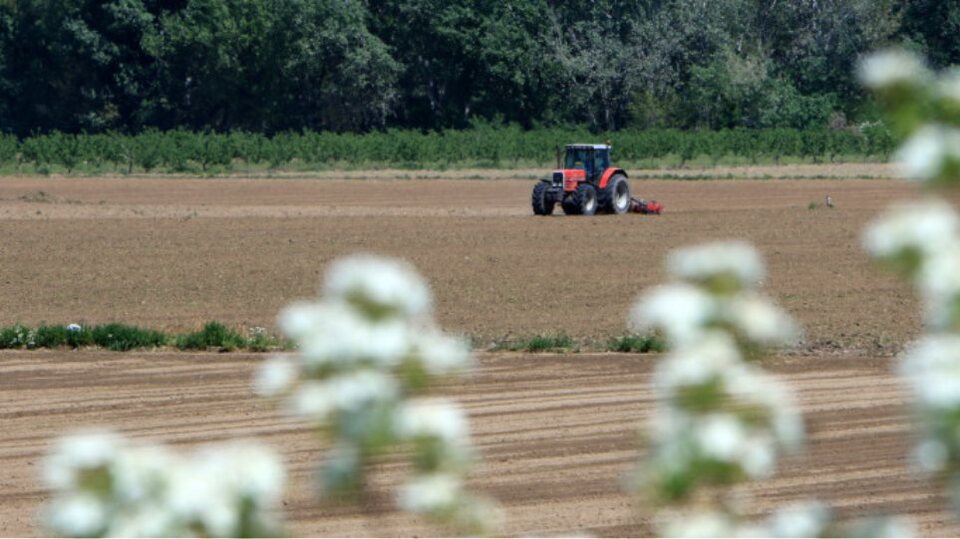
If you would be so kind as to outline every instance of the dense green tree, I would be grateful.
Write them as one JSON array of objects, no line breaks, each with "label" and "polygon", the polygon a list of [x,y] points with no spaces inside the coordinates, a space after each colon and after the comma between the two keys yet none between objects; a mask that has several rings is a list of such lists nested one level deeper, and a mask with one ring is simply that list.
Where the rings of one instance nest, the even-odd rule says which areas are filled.
[{"label": "dense green tree", "polygon": [[904,0],[901,8],[903,37],[917,43],[934,66],[940,68],[960,64],[960,42],[957,38],[960,33],[960,0]]},{"label": "dense green tree", "polygon": [[183,9],[166,13],[162,19],[163,32],[150,41],[148,47],[157,60],[165,102],[155,110],[154,124],[166,128],[185,125],[195,129],[223,129],[238,128],[259,131],[308,127],[320,129],[355,130],[383,126],[392,101],[397,67],[380,41],[367,30],[364,5],[356,0],[190,0]]},{"label": "dense green tree", "polygon": [[12,79],[7,66],[9,59],[9,50],[11,46],[13,35],[13,0],[1,0],[0,5],[0,135],[12,132],[13,128],[9,114],[9,106],[12,100],[12,92],[13,88]]},{"label": "dense green tree", "polygon": [[15,126],[22,133],[40,129],[73,131],[139,127],[138,113],[143,99],[148,95],[150,58],[143,53],[140,41],[153,30],[153,17],[139,0],[20,0],[13,4],[12,21],[13,38],[7,51],[8,82],[12,83],[9,100]]},{"label": "dense green tree", "polygon": [[855,67],[860,55],[888,43],[897,31],[898,25],[891,0],[797,0],[786,2],[775,0],[758,0],[756,8],[756,34],[762,38],[769,49],[772,58],[780,73],[790,78],[802,94],[811,95],[833,93],[847,105],[860,100],[864,94],[855,77]]}]

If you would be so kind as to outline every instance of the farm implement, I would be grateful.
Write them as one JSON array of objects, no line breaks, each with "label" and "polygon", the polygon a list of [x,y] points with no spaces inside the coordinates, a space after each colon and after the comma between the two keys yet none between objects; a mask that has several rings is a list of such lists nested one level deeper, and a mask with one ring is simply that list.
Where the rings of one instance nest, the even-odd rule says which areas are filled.
[{"label": "farm implement", "polygon": [[622,169],[611,165],[609,144],[572,144],[567,145],[562,168],[558,151],[558,170],[553,172],[551,178],[541,180],[534,186],[532,194],[532,207],[535,215],[551,215],[558,202],[566,215],[593,215],[598,213],[622,214],[626,213],[661,214],[663,205],[655,201],[649,201],[631,196],[626,172]]}]

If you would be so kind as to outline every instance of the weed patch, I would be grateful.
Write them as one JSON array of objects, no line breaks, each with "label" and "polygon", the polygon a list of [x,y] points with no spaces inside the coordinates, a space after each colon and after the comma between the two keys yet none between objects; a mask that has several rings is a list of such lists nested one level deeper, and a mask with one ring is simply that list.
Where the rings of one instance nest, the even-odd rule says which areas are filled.
[{"label": "weed patch", "polygon": [[178,336],[175,340],[175,346],[181,350],[204,350],[210,348],[217,348],[223,351],[230,351],[247,346],[247,339],[218,322],[214,321],[206,324],[200,331]]}]

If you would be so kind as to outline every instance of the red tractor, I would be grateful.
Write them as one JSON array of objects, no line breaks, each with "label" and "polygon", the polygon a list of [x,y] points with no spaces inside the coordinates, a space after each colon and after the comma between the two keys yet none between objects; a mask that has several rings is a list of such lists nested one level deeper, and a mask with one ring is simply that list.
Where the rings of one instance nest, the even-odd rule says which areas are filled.
[{"label": "red tractor", "polygon": [[[610,146],[603,144],[571,144],[566,146],[566,150],[563,168],[554,172],[551,179],[543,179],[535,185],[532,194],[532,205],[534,213],[538,215],[550,215],[559,201],[566,215],[592,215],[598,212],[617,214],[627,213],[633,209],[626,171],[610,165]],[[558,151],[558,168],[560,167]]]}]

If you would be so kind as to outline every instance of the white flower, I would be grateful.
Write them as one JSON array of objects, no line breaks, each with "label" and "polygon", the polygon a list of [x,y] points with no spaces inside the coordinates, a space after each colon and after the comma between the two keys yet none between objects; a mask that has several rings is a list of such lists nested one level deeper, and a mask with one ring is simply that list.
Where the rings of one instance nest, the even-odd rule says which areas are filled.
[{"label": "white flower", "polygon": [[70,435],[60,439],[47,459],[44,469],[44,476],[47,486],[55,490],[66,489],[75,487],[81,471],[94,469],[107,466],[113,461],[122,445],[122,440],[113,433],[105,432],[90,432]]},{"label": "white flower", "polygon": [[224,487],[219,478],[211,474],[210,470],[202,468],[191,463],[186,463],[172,470],[170,478],[170,487],[166,501],[167,506],[179,520],[191,523],[197,523],[203,526],[205,535],[213,537],[222,537],[233,536],[237,534],[236,528],[240,514],[237,502]]},{"label": "white flower", "polygon": [[943,73],[937,85],[938,93],[944,98],[960,103],[960,69],[954,68],[949,69]]},{"label": "white flower", "polygon": [[331,378],[326,381],[333,397],[333,401],[338,410],[355,410],[376,401],[387,401],[395,399],[399,392],[398,384],[392,377],[379,371],[367,370],[361,370]]},{"label": "white flower", "polygon": [[[240,528],[242,511],[254,510],[253,518],[263,519],[261,512],[277,501],[281,495],[284,477],[283,469],[279,459],[272,451],[254,444],[237,442],[204,447],[190,459],[172,470],[170,477],[170,488],[166,501],[167,507],[183,521],[200,523],[209,536],[235,536]],[[253,506],[244,508],[245,503]]]},{"label": "white flower", "polygon": [[55,498],[47,508],[45,512],[45,518],[47,526],[58,533],[71,537],[95,536],[107,525],[107,512],[103,503],[94,495],[86,493],[76,493],[65,497]]},{"label": "white flower", "polygon": [[920,57],[915,54],[899,49],[892,49],[867,55],[859,64],[858,73],[860,79],[864,85],[870,88],[879,89],[902,83],[919,83],[930,76],[930,73]]},{"label": "white flower", "polygon": [[307,368],[333,364],[347,364],[366,361],[389,367],[397,364],[410,352],[410,326],[402,319],[390,319],[373,323],[351,306],[342,302],[328,302],[313,305],[295,305],[284,310],[280,317],[280,324],[286,334],[297,341],[304,364]]},{"label": "white flower", "polygon": [[432,375],[443,375],[463,371],[470,363],[470,349],[468,343],[462,339],[445,335],[433,328],[415,333],[412,337],[413,347],[425,370]]},{"label": "white flower", "polygon": [[829,524],[831,516],[829,509],[820,502],[811,501],[792,504],[776,511],[769,519],[769,527],[772,537],[794,538],[811,537],[822,537],[825,529]]},{"label": "white flower", "polygon": [[744,439],[739,460],[740,467],[748,477],[755,479],[769,478],[776,470],[777,454],[776,445],[771,436],[760,434],[755,434]]},{"label": "white flower", "polygon": [[709,321],[715,316],[717,307],[714,299],[694,286],[683,284],[661,285],[646,292],[632,308],[630,317],[635,329],[640,331],[652,329],[662,329],[673,343],[680,343],[692,340],[701,334]]},{"label": "white flower", "polygon": [[382,308],[393,309],[406,316],[417,316],[425,313],[430,309],[431,297],[428,285],[409,265],[401,261],[369,255],[356,255],[334,261],[328,271],[325,286],[326,294],[349,301],[368,302]]},{"label": "white flower", "polygon": [[756,527],[740,525],[725,513],[700,511],[692,514],[681,515],[670,513],[668,518],[664,519],[665,523],[659,527],[660,534],[665,537],[698,538],[731,537],[766,537],[771,536],[769,531]]},{"label": "white flower", "polygon": [[398,503],[402,510],[417,513],[427,513],[449,509],[455,505],[462,489],[462,480],[457,475],[445,473],[435,473],[418,476],[412,479],[399,490]]},{"label": "white flower", "polygon": [[114,461],[111,469],[115,494],[129,503],[138,503],[151,499],[155,499],[164,493],[167,487],[167,475],[172,468],[177,465],[175,457],[162,447],[145,446],[130,448],[121,452]]},{"label": "white flower", "polygon": [[308,381],[300,384],[290,396],[287,402],[287,410],[291,415],[320,423],[326,422],[335,409],[335,404],[332,392],[326,382]]},{"label": "white flower", "polygon": [[200,474],[223,485],[225,491],[242,498],[253,500],[260,506],[272,504],[280,498],[284,482],[284,470],[278,455],[265,447],[255,443],[234,441],[226,444],[211,445],[200,450],[195,458]]},{"label": "white flower", "polygon": [[944,443],[935,439],[925,439],[914,449],[913,456],[913,460],[918,467],[925,472],[932,473],[942,471],[948,462],[949,454],[948,450]]},{"label": "white flower", "polygon": [[397,432],[405,438],[432,437],[439,439],[449,444],[466,444],[469,439],[469,432],[467,418],[462,409],[451,401],[446,399],[433,398],[413,400],[406,402],[397,414],[395,419]]},{"label": "white flower", "polygon": [[749,341],[763,345],[772,345],[787,344],[796,339],[798,332],[792,319],[786,313],[759,296],[751,294],[747,294],[731,298],[723,308],[725,316]]},{"label": "white flower", "polygon": [[254,382],[254,389],[257,395],[268,397],[276,396],[285,392],[292,387],[298,376],[298,370],[296,365],[288,358],[284,356],[273,356],[266,360],[257,371]]},{"label": "white flower", "polygon": [[918,276],[918,284],[927,298],[944,298],[956,295],[960,289],[960,241],[956,241],[932,253],[925,259]]},{"label": "white flower", "polygon": [[728,414],[713,414],[702,419],[695,429],[695,436],[704,455],[712,459],[725,462],[734,462],[742,454],[744,442],[747,433],[741,422],[736,418]]},{"label": "white flower", "polygon": [[728,369],[724,372],[724,387],[737,408],[749,407],[765,411],[768,421],[769,432],[781,446],[790,449],[798,448],[804,443],[805,433],[802,417],[797,406],[794,394],[790,387],[782,383],[775,377],[751,365],[741,365],[736,368]]},{"label": "white flower", "polygon": [[905,202],[891,209],[868,226],[864,236],[864,247],[875,257],[887,258],[896,256],[906,251],[916,251],[925,256],[936,254],[956,244],[957,233],[960,222],[955,211],[945,202],[938,200],[928,200],[921,202]]},{"label": "white flower", "polygon": [[141,506],[143,507],[130,508],[112,515],[104,536],[109,537],[168,537],[187,536],[188,532],[185,525],[180,522],[173,513],[160,506]]},{"label": "white flower", "polygon": [[739,367],[741,358],[733,341],[726,333],[715,331],[704,334],[698,341],[685,344],[672,352],[657,366],[654,376],[655,387],[663,394],[672,395],[678,387],[702,384],[722,376],[731,369]]},{"label": "white flower", "polygon": [[357,410],[375,401],[390,401],[397,397],[399,390],[397,382],[390,376],[381,372],[365,369],[334,376],[322,381],[309,380],[303,383],[292,393],[287,403],[288,413],[319,423],[325,423],[333,413]]},{"label": "white flower", "polygon": [[677,278],[696,283],[700,283],[719,276],[733,277],[742,288],[752,287],[763,278],[765,271],[760,255],[752,245],[743,241],[734,240],[709,243],[675,250],[669,254],[667,262],[668,271]]},{"label": "white flower", "polygon": [[922,406],[938,410],[952,410],[960,405],[960,336],[949,334],[926,336],[907,351],[899,367],[899,372],[906,380]]},{"label": "white flower", "polygon": [[940,174],[946,162],[960,160],[960,130],[942,125],[926,125],[912,134],[908,140],[903,143],[894,156],[894,161],[898,163],[901,175],[906,178],[923,181],[932,180]]}]

